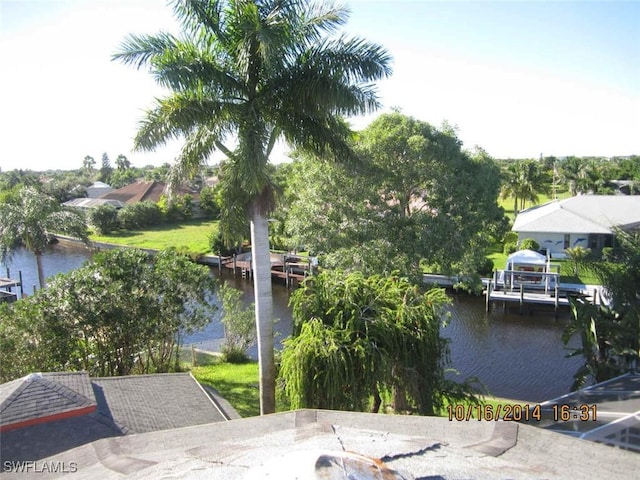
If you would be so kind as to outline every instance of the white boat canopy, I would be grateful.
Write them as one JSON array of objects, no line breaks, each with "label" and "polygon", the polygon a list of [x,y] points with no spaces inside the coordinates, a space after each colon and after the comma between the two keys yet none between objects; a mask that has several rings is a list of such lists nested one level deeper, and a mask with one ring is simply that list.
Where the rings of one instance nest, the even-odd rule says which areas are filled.
[{"label": "white boat canopy", "polygon": [[519,250],[508,256],[506,266],[506,270],[515,270],[514,265],[538,265],[543,266],[547,265],[548,260],[547,260],[546,256],[532,250],[528,250]]}]

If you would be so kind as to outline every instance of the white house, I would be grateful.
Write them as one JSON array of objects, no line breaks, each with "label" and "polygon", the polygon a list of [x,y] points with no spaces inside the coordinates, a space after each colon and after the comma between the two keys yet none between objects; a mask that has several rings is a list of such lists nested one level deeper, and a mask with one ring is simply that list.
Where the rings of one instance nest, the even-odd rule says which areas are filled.
[{"label": "white house", "polygon": [[594,250],[613,245],[614,229],[618,228],[629,231],[640,230],[640,195],[631,196],[619,195],[580,195],[566,199],[553,201],[521,211],[516,218],[512,230],[518,233],[518,241],[533,237],[541,247],[553,256],[561,256],[566,248],[580,246]]},{"label": "white house", "polygon": [[87,196],[89,198],[97,198],[114,190],[111,186],[102,182],[94,182],[93,184],[86,188]]}]

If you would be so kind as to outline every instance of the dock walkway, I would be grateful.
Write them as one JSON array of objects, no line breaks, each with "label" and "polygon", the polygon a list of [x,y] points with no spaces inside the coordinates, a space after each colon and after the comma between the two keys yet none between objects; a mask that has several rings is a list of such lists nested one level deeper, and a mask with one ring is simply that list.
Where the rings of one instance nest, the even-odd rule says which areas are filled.
[{"label": "dock walkway", "polygon": [[[6,277],[0,277],[0,302],[11,302],[15,301],[23,295],[22,288],[22,274],[23,273],[19,272],[19,279],[12,279],[8,268],[7,270]],[[17,291],[13,292],[14,287]]]},{"label": "dock walkway", "polygon": [[[492,303],[502,302],[505,309],[508,304],[518,304],[521,313],[526,305],[548,305],[553,307],[556,312],[562,307],[568,307],[570,303],[569,298],[573,296],[582,296],[592,303],[599,304],[603,302],[602,290],[601,286],[595,285],[569,284],[559,282],[559,277],[556,273],[496,271],[492,279],[488,279],[485,283],[486,312],[490,312]],[[498,278],[509,279],[508,281],[499,281]],[[517,273],[517,277],[514,277],[513,273]]]},{"label": "dock walkway", "polygon": [[[294,286],[294,282],[299,283],[312,273],[315,265],[312,258],[307,258],[289,254],[271,253],[271,276],[283,279],[288,287]],[[251,253],[249,252],[228,257],[218,257],[217,264],[220,269],[224,267],[233,270],[234,274],[240,273],[244,279],[253,277],[253,269]]]}]

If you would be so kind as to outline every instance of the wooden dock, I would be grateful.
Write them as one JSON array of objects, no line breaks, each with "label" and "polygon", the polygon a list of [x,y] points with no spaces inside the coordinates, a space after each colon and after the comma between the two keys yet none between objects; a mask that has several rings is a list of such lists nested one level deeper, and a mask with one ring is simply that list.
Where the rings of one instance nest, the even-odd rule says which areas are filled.
[{"label": "wooden dock", "polygon": [[489,288],[485,291],[486,301],[486,310],[490,312],[492,302],[502,302],[506,309],[506,304],[518,304],[522,312],[525,305],[532,304],[553,306],[555,311],[562,307],[569,307],[569,297],[561,295],[559,289],[555,289],[553,293],[547,293],[536,291],[526,290],[522,284],[517,291],[511,291],[507,289],[492,290],[490,284]]},{"label": "wooden dock", "polygon": [[[302,281],[308,276],[313,273],[313,265],[311,260],[295,255],[271,253],[271,276],[277,278],[284,279],[286,285],[290,287]],[[253,274],[253,267],[251,257],[251,253],[243,253],[219,260],[219,268],[225,267],[234,271],[234,274],[240,273],[243,278],[252,278]]]},{"label": "wooden dock", "polygon": [[[22,285],[22,272],[18,272],[19,276],[19,279],[12,279],[10,273],[9,269],[7,267],[6,277],[0,277],[0,301],[5,302],[11,302],[15,301],[23,296]],[[17,291],[13,292],[14,287]]]},{"label": "wooden dock", "polygon": [[[586,294],[573,288],[560,284],[558,273],[511,271],[495,271],[492,279],[488,281],[484,292],[486,303],[486,311],[489,312],[493,303],[502,302],[504,310],[510,304],[517,304],[521,313],[527,305],[547,305],[554,308],[555,313],[562,307],[570,306],[569,296],[579,294],[589,298],[593,302],[599,302],[599,293],[595,290],[592,296]],[[498,281],[502,277],[504,281]]]}]

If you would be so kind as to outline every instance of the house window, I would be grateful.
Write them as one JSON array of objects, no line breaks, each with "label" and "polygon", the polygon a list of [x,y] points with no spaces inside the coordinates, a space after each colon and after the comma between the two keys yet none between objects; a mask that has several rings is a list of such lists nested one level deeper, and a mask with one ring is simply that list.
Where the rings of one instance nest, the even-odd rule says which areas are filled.
[{"label": "house window", "polygon": [[570,247],[570,234],[565,234],[564,237],[564,247],[562,248],[566,249]]}]

